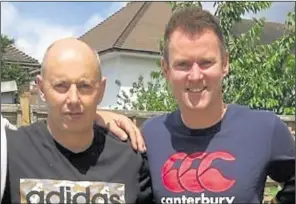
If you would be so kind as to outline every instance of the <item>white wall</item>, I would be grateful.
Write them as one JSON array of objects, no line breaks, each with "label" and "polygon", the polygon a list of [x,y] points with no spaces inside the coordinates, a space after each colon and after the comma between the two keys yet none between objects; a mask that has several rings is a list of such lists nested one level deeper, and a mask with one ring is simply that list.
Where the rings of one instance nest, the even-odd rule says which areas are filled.
[{"label": "white wall", "polygon": [[119,88],[115,83],[115,81],[118,77],[118,73],[116,70],[120,67],[119,64],[120,57],[116,57],[112,58],[104,60],[101,61],[102,74],[105,78],[106,76],[106,84],[105,93],[102,101],[99,106],[103,108],[111,108],[109,107],[115,104],[116,106],[116,102],[117,98],[116,95],[118,94]]},{"label": "white wall", "polygon": [[[132,88],[132,84],[137,81],[140,75],[144,76],[144,81],[149,81],[151,72],[159,69],[157,62],[157,58],[146,57],[142,56],[129,56],[121,54],[108,59],[101,58],[102,67],[102,71],[103,75],[107,78],[107,84],[105,94],[103,100],[100,105],[101,108],[111,108],[118,107],[117,103],[118,97],[117,99],[117,94],[122,90],[129,94],[129,89]],[[116,80],[118,80],[122,83],[120,89],[115,83]]]}]

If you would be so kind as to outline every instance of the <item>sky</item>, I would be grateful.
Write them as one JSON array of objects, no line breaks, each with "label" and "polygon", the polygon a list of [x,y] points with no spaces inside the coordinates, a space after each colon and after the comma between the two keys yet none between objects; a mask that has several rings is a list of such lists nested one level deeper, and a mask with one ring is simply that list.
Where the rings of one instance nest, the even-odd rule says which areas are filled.
[{"label": "sky", "polygon": [[[87,31],[101,22],[127,4],[127,2],[1,2],[1,34],[4,34],[14,39],[16,47],[41,62],[45,51],[50,44],[56,40],[66,37],[79,37]],[[288,12],[293,11],[294,7],[294,2],[273,2],[271,8],[256,15],[248,14],[244,14],[244,18],[260,17],[265,17],[267,21],[284,23]],[[209,11],[214,12],[213,2],[204,2],[203,7]]]}]

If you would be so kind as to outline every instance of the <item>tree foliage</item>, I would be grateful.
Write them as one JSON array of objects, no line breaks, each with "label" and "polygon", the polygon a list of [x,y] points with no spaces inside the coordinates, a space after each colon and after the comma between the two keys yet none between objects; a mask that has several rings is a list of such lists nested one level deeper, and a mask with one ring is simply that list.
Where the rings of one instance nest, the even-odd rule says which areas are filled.
[{"label": "tree foliage", "polygon": [[27,71],[22,69],[19,65],[15,64],[10,64],[6,62],[5,61],[3,58],[3,53],[5,53],[5,50],[9,45],[14,44],[14,40],[6,36],[1,34],[1,81],[8,81],[15,80],[17,84],[18,88],[18,94],[21,94],[24,90],[25,86],[27,85],[30,80],[30,76],[28,72]]},{"label": "tree foliage", "polygon": [[[278,114],[295,114],[295,88],[294,90],[295,79],[295,12],[289,13],[286,20],[284,34],[279,38],[269,44],[263,44],[261,39],[263,28],[265,23],[265,19],[253,19],[255,24],[245,33],[237,35],[233,32],[234,25],[241,21],[241,16],[248,12],[255,14],[271,6],[271,2],[215,2],[214,5],[216,9],[215,14],[218,18],[225,37],[226,44],[230,57],[230,73],[224,80],[223,84],[224,98],[226,103],[236,103],[246,105],[254,109],[262,109],[274,111]],[[124,93],[119,94],[119,103],[125,109],[156,111],[169,111],[174,110],[177,106],[175,101],[168,87],[167,83],[163,78],[160,71],[151,72],[151,81],[147,85],[143,83],[143,79],[141,76],[138,81],[134,83],[130,91],[130,94]],[[169,2],[174,11],[182,7],[197,6],[202,6],[201,2]],[[135,96],[138,100],[131,100],[130,96]],[[162,45],[162,41],[160,41],[160,49]]]},{"label": "tree foliage", "polygon": [[[172,110],[176,109],[177,105],[173,96],[169,89],[167,82],[163,78],[160,71],[155,71],[150,73],[151,79],[147,84],[144,84],[144,79],[141,75],[138,80],[138,81],[133,83],[133,87],[129,91],[128,95],[124,90],[117,96],[119,100],[118,105],[122,106],[123,109],[143,110],[156,111],[165,111]],[[131,100],[134,96],[137,100]],[[116,84],[120,86],[120,82]]]}]

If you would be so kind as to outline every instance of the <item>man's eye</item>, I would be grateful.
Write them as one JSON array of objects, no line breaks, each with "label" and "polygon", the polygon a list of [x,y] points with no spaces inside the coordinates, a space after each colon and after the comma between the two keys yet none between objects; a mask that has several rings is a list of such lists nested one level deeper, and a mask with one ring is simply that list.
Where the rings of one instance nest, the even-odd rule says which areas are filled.
[{"label": "man's eye", "polygon": [[186,62],[179,62],[181,63],[177,63],[176,66],[177,69],[184,70],[190,68],[190,63]]},{"label": "man's eye", "polygon": [[67,88],[67,85],[63,83],[59,84],[54,85],[55,88]]},{"label": "man's eye", "polygon": [[86,89],[90,89],[91,87],[91,85],[89,84],[80,84],[79,83],[78,88]]},{"label": "man's eye", "polygon": [[205,68],[209,67],[214,63],[211,61],[203,61],[200,63],[200,67]]},{"label": "man's eye", "polygon": [[68,90],[69,86],[65,83],[59,83],[54,85],[54,89],[58,91],[59,92],[66,92]]}]

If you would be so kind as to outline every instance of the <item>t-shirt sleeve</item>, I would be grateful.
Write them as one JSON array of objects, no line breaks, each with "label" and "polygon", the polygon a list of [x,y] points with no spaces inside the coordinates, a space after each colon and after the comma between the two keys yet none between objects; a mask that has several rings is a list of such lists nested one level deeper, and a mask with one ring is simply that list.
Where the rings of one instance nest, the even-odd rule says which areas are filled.
[{"label": "t-shirt sleeve", "polygon": [[273,137],[271,143],[270,161],[268,169],[268,173],[271,178],[276,181],[280,183],[285,181],[295,174],[295,141],[293,137],[286,124],[279,118],[275,116],[274,122],[274,126]]},{"label": "t-shirt sleeve", "polygon": [[143,160],[142,163],[141,170],[140,168],[139,176],[140,190],[138,198],[136,203],[139,204],[150,204],[154,203],[151,178],[149,170],[148,162],[146,153],[142,153],[141,155]]},{"label": "t-shirt sleeve", "polygon": [[277,117],[275,117],[274,124],[274,129],[273,136],[271,144],[271,149],[270,162],[268,168],[268,175],[274,180],[282,184],[282,189],[277,193],[276,198],[279,203],[295,203],[295,141],[293,137],[286,124]]}]

